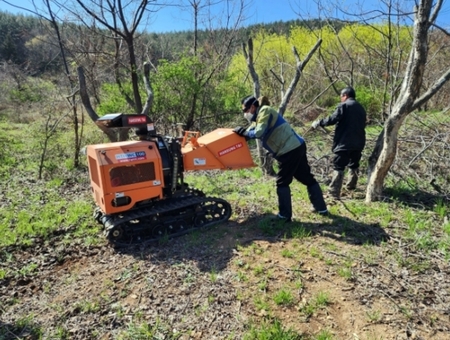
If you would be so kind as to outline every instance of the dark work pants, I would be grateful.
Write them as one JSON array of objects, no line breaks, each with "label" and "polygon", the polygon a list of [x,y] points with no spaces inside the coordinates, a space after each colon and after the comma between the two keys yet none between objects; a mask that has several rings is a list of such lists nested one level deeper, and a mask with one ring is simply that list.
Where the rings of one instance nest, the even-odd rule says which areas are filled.
[{"label": "dark work pants", "polygon": [[[279,205],[279,213],[286,218],[292,218],[291,195],[289,186],[294,178],[309,188],[319,186],[311,171],[307,158],[306,145],[304,142],[301,146],[281,156],[277,157],[277,160],[279,164],[279,170],[276,177],[276,182]],[[320,198],[323,200],[322,194]]]},{"label": "dark work pants", "polygon": [[349,151],[343,151],[335,152],[333,160],[333,166],[334,170],[340,171],[344,171],[346,166],[347,166],[351,169],[355,170],[359,168],[362,155],[362,151],[360,150],[353,150]]},{"label": "dark work pants", "polygon": [[309,186],[318,183],[312,174],[307,158],[306,149],[306,145],[304,142],[302,145],[295,149],[277,158],[279,165],[279,170],[276,177],[276,183],[277,187],[289,186],[294,178],[303,184]]}]

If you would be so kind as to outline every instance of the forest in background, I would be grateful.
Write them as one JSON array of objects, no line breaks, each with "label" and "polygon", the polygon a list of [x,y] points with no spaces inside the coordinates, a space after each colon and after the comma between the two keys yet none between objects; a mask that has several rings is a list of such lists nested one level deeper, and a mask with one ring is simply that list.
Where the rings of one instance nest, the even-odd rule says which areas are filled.
[{"label": "forest in background", "polygon": [[[217,124],[225,124],[236,112],[240,98],[253,91],[242,48],[249,38],[253,38],[255,47],[255,66],[259,74],[263,94],[270,98],[275,106],[279,103],[294,73],[295,61],[291,49],[296,46],[302,58],[319,38],[323,40],[320,51],[302,75],[302,79],[290,102],[287,114],[296,115],[305,123],[333,109],[337,102],[337,94],[342,86],[351,85],[357,89],[358,99],[366,106],[372,123],[381,123],[389,112],[402,78],[401,74],[407,59],[407,53],[411,43],[411,27],[386,23],[374,25],[315,19],[289,21],[231,29],[187,31],[164,33],[135,33],[133,44],[136,55],[137,74],[142,77],[144,63],[150,63],[153,100],[150,116],[164,126],[179,123],[187,124],[187,128],[208,129]],[[133,91],[130,79],[131,70],[127,60],[129,54],[123,42],[105,29],[87,27],[66,22],[58,23],[61,45],[57,42],[55,30],[51,22],[32,16],[15,15],[0,12],[0,64],[3,70],[0,80],[2,102],[12,104],[16,110],[23,104],[37,103],[40,99],[51,97],[76,77],[76,68],[80,66],[84,69],[94,107],[101,114],[113,112],[139,112],[131,99]],[[448,63],[448,36],[437,30],[431,33],[430,49],[441,52],[431,58],[426,66],[430,70],[424,82],[424,87],[434,81],[437,75]],[[425,110],[442,110],[449,104],[449,91],[447,87],[427,103]],[[68,70],[64,69],[63,51],[67,60]],[[140,90],[145,97],[144,83],[140,82]]]},{"label": "forest in background", "polygon": [[[102,17],[86,6],[84,16],[91,17],[91,21],[85,19],[82,12],[72,11],[72,20],[57,21],[52,10],[38,18],[5,15],[4,27],[22,27],[17,23],[7,26],[7,22],[22,21],[29,23],[19,34],[6,33],[3,46],[9,46],[9,60],[2,63],[3,72],[0,77],[1,115],[18,122],[42,121],[45,136],[50,142],[52,134],[62,128],[62,119],[72,120],[65,127],[73,130],[74,140],[73,166],[78,167],[81,147],[86,144],[83,134],[86,111],[92,121],[104,114],[117,112],[149,114],[161,133],[172,133],[179,123],[187,130],[209,131],[219,126],[230,127],[240,124],[239,102],[242,97],[252,92],[265,95],[279,108],[296,128],[308,125],[311,121],[332,111],[338,102],[338,93],[343,86],[351,85],[356,88],[357,98],[367,109],[370,124],[379,127],[395,124],[386,131],[394,132],[393,136],[383,136],[384,129],[370,158],[377,161],[380,149],[378,142],[389,142],[384,152],[383,171],[378,173],[376,189],[368,200],[381,196],[382,183],[395,154],[397,132],[406,116],[414,110],[430,113],[448,109],[448,86],[446,82],[449,66],[448,49],[450,45],[445,30],[426,23],[436,16],[431,14],[432,1],[421,1],[424,11],[417,11],[416,26],[407,25],[393,14],[378,23],[372,21],[344,22],[331,19],[287,22],[243,28],[238,15],[228,26],[217,29],[161,34],[139,32],[138,27],[144,11],[113,12],[118,17]],[[23,53],[14,52],[13,36],[26,38],[21,46]],[[128,135],[108,136],[109,140],[126,139]],[[86,106],[88,96],[92,103],[93,111]],[[22,62],[12,56],[27,56]],[[307,59],[308,65],[299,69]]]}]

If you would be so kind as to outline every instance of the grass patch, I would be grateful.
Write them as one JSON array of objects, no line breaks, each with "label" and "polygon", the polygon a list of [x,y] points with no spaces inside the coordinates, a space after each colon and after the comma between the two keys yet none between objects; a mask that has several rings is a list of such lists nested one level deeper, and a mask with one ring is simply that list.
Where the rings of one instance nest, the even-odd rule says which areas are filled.
[{"label": "grass patch", "polygon": [[13,336],[17,338],[16,334],[22,334],[26,335],[26,338],[33,339],[41,339],[44,333],[44,329],[42,329],[34,319],[35,319],[34,315],[27,315],[29,316],[19,317],[15,323],[16,324],[1,324],[0,331],[0,339],[9,339]]},{"label": "grass patch", "polygon": [[301,340],[302,336],[291,329],[285,329],[279,320],[275,319],[266,321],[258,325],[251,325],[249,331],[244,335],[243,340]]},{"label": "grass patch", "polygon": [[311,298],[304,306],[302,306],[300,310],[305,316],[310,317],[320,309],[324,308],[329,304],[331,303],[328,292],[319,292]]},{"label": "grass patch", "polygon": [[48,198],[51,202],[42,204],[32,196],[28,206],[21,208],[18,206],[12,210],[5,208],[0,208],[0,232],[3,236],[0,240],[0,246],[6,246],[14,244],[19,245],[31,245],[36,238],[48,238],[56,231],[60,229],[70,229],[73,231],[64,237],[69,238],[75,236],[79,237],[98,234],[98,226],[92,226],[93,222],[90,218],[93,207],[90,202],[82,201],[67,201],[53,196]]},{"label": "grass patch", "polygon": [[288,306],[293,304],[294,298],[292,293],[289,289],[285,288],[283,288],[279,290],[273,295],[273,300],[277,305],[281,305]]}]

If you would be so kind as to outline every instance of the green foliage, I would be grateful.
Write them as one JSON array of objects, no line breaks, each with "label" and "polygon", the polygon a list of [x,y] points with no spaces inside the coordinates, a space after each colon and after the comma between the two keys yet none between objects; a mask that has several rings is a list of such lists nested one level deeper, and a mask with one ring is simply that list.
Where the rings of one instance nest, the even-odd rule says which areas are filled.
[{"label": "green foliage", "polygon": [[159,64],[158,71],[154,76],[154,90],[155,94],[154,107],[155,112],[163,112],[165,115],[164,119],[171,123],[184,122],[187,114],[190,110],[189,105],[193,97],[199,95],[202,88],[197,80],[196,75],[200,73],[203,66],[197,58],[193,57],[185,57],[177,62],[170,62],[166,60],[160,60]]},{"label": "green foliage", "polygon": [[261,310],[268,311],[270,310],[270,306],[268,302],[263,298],[259,295],[255,297],[253,301],[257,310]]},{"label": "green foliage", "polygon": [[225,112],[231,112],[232,114],[238,112],[240,113],[240,100],[246,96],[251,92],[248,88],[244,83],[240,81],[236,81],[236,77],[231,70],[229,73],[225,74],[223,78],[216,88],[218,96],[219,96],[222,103],[222,107],[218,110]]},{"label": "green foliage", "polygon": [[12,210],[4,208],[0,208],[0,231],[3,236],[0,242],[0,245],[23,244],[31,244],[36,237],[40,237],[47,238],[55,231],[64,226],[69,226],[76,225],[78,230],[83,234],[87,233],[90,227],[90,222],[87,217],[91,214],[92,206],[90,202],[81,201],[79,202],[67,201],[57,196],[50,195],[51,202],[44,204],[40,203],[39,197],[33,197],[30,192],[24,192],[30,199],[30,205],[23,209],[17,207]]},{"label": "green foliage", "polygon": [[176,339],[178,338],[177,334],[170,334],[165,328],[162,323],[158,320],[155,324],[150,324],[143,322],[133,322],[128,325],[127,331],[123,331],[119,333],[118,339],[123,340],[146,339],[155,339],[162,338],[170,340],[171,339]]},{"label": "green foliage", "polygon": [[14,325],[10,325],[1,323],[0,326],[0,339],[11,339],[11,335],[14,335],[14,338],[18,338],[15,334],[27,334],[27,339],[42,339],[42,334],[43,336],[44,331],[35,320],[35,315],[26,315],[28,316],[19,317]]},{"label": "green foliage", "polygon": [[[84,236],[85,242],[94,242],[89,235],[98,234],[98,227],[93,225],[91,217],[93,207],[89,195],[77,193],[71,193],[71,189],[77,187],[80,183],[87,182],[86,172],[76,173],[80,170],[73,170],[70,174],[65,167],[65,162],[60,161],[68,158],[68,151],[71,147],[70,143],[63,137],[68,134],[62,133],[55,135],[55,144],[49,155],[49,163],[53,169],[54,178],[49,176],[48,180],[37,181],[34,175],[36,164],[39,160],[40,141],[39,124],[28,125],[0,123],[0,140],[8,141],[0,154],[0,172],[6,181],[2,182],[0,189],[8,199],[0,208],[0,232],[3,236],[0,240],[0,246],[15,245],[30,245],[37,239],[46,239],[52,236],[57,230],[72,230],[63,234],[65,239],[75,236]],[[104,241],[97,238],[97,242]]]},{"label": "green foliage", "polygon": [[37,102],[42,100],[42,94],[39,93],[34,91],[33,90],[30,86],[24,86],[19,89],[11,89],[9,93],[10,100],[16,102],[22,103],[31,102]]},{"label": "green foliage", "polygon": [[290,305],[292,304],[294,299],[291,291],[285,288],[282,288],[274,294],[273,298],[274,302],[278,305]]},{"label": "green foliage", "polygon": [[188,57],[184,56],[177,61],[160,60],[157,72],[152,77],[154,94],[153,113],[160,126],[168,127],[177,123],[186,124],[188,129],[192,129],[209,130],[218,125],[223,126],[230,120],[230,115],[235,114],[240,104],[239,100],[244,92],[241,85],[233,81],[232,77],[218,70],[212,70],[213,66],[208,64],[196,57]]},{"label": "green foliage", "polygon": [[301,308],[301,312],[305,314],[308,317],[312,316],[319,309],[325,308],[330,302],[329,295],[328,293],[324,292],[319,292],[314,296]]},{"label": "green foliage", "polygon": [[[355,87],[357,101],[366,109],[367,115],[369,119],[374,116],[379,117],[383,111],[382,100],[382,94],[377,90],[373,90],[370,88],[365,86]],[[330,115],[341,102],[339,96],[334,96],[334,93],[332,98],[327,97],[320,98],[319,102],[322,104],[329,104],[328,110],[327,110]],[[339,84],[337,87],[339,90],[347,86],[346,84]]]},{"label": "green foliage", "polygon": [[0,176],[5,180],[9,178],[14,172],[20,162],[20,158],[18,155],[22,154],[24,149],[26,145],[24,140],[20,138],[20,132],[9,124],[5,122],[0,122],[0,142],[2,146],[0,149]]},{"label": "green foliage", "polygon": [[293,258],[294,256],[294,252],[288,249],[284,248],[281,253],[282,256],[288,258]]},{"label": "green foliage", "polygon": [[315,337],[314,339],[317,340],[333,340],[334,338],[334,337],[331,331],[327,330],[321,330]]},{"label": "green foliage", "polygon": [[[97,113],[102,116],[111,113],[130,113],[130,110],[135,111],[128,104],[125,98],[120,91],[117,84],[107,83],[103,83],[101,87],[101,102],[96,108]],[[121,84],[126,93],[132,93],[132,87],[131,82],[125,82]]]},{"label": "green foliage", "polygon": [[[311,29],[304,26],[292,26],[288,35],[269,33],[266,29],[261,29],[253,35],[253,43],[255,54],[254,64],[256,71],[260,77],[262,93],[277,103],[279,96],[279,84],[273,80],[272,71],[280,78],[288,80],[294,77],[295,67],[284,67],[290,65],[294,66],[296,61],[291,50],[294,45],[300,56],[305,56],[317,42],[319,38],[323,40],[320,47],[322,62],[326,62],[327,68],[346,69],[351,69],[352,73],[348,80],[346,75],[341,78],[341,82],[334,85],[337,90],[349,84],[355,87],[357,91],[357,97],[367,109],[369,115],[382,113],[384,109],[381,105],[390,99],[390,92],[383,93],[387,79],[394,71],[391,65],[386,64],[387,59],[393,60],[401,65],[407,55],[403,52],[411,47],[411,34],[410,27],[402,26],[393,26],[386,23],[372,25],[353,24],[334,29],[327,25],[319,28]],[[328,85],[328,76],[321,72],[322,67],[317,67],[318,59],[312,58],[309,62],[303,74],[296,94],[302,103],[308,103],[315,99],[318,105],[332,109],[337,103],[337,94],[335,89],[328,90],[316,100],[317,93],[321,93]],[[237,52],[233,57],[229,70],[236,83],[241,82],[245,83],[250,93],[252,84],[251,76],[249,77],[245,58],[242,52]],[[390,40],[390,49],[387,47]]]},{"label": "green foliage", "polygon": [[291,233],[292,237],[297,239],[301,239],[306,238],[311,236],[311,231],[306,229],[304,226],[300,225],[297,225],[292,228]]},{"label": "green foliage", "polygon": [[441,198],[439,198],[436,203],[434,210],[441,218],[443,218],[449,214],[450,210],[450,209],[447,203]]},{"label": "green foliage", "polygon": [[100,306],[98,302],[97,301],[93,301],[83,300],[77,302],[74,307],[77,309],[78,309],[83,313],[88,314],[95,313],[100,310]]},{"label": "green foliage", "polygon": [[48,97],[50,93],[54,90],[54,85],[49,82],[42,80],[38,78],[28,78],[26,81],[19,83],[15,87],[5,84],[0,84],[0,89],[5,90],[8,95],[8,99],[12,102],[17,104],[34,103],[39,102],[43,100]]},{"label": "green foliage", "polygon": [[[296,298],[291,292],[303,286],[298,276],[287,282],[285,288],[278,290],[269,271],[280,269],[268,257],[283,256],[286,263],[301,258],[297,250],[303,246],[301,256],[316,263],[330,255],[329,271],[349,280],[361,270],[360,266],[352,267],[354,258],[371,266],[383,261],[387,255],[398,261],[398,265],[419,273],[431,270],[440,257],[450,259],[450,230],[447,201],[437,199],[435,206],[403,205],[399,203],[410,185],[397,185],[398,177],[387,184],[396,186],[388,200],[369,205],[362,204],[360,191],[350,195],[341,203],[332,206],[333,219],[323,219],[305,212],[309,204],[305,187],[292,192],[296,216],[302,221],[288,226],[271,220],[277,205],[274,180],[256,168],[235,171],[190,173],[185,176],[188,183],[203,190],[207,194],[226,199],[233,206],[233,215],[224,233],[247,233],[244,240],[279,242],[281,236],[288,246],[278,254],[255,243],[240,250],[246,259],[232,260],[239,269],[235,274],[242,292],[238,297],[244,299],[250,291],[256,309],[274,314],[291,305]],[[71,126],[68,118],[49,140],[44,179],[39,181],[34,176],[45,136],[45,121],[32,119],[33,124],[17,125],[9,122],[0,122],[0,175],[2,179],[0,190],[4,199],[0,208],[0,247],[31,245],[40,240],[44,248],[47,241],[68,243],[83,242],[90,244],[104,241],[99,228],[93,225],[91,195],[87,182],[87,170],[71,168],[71,134],[65,126]],[[194,112],[195,124],[209,130],[214,124],[231,125],[239,106],[239,99],[252,91],[244,58],[240,54],[232,64],[234,68],[217,72],[209,82],[204,81],[210,70],[210,65],[196,58],[183,57],[179,60],[162,61],[152,78],[155,93],[154,116],[167,124],[189,120],[189,113]],[[324,29],[311,32],[304,29],[292,29],[291,35],[260,31],[256,38],[257,55],[256,66],[263,83],[263,91],[275,99],[279,94],[279,85],[271,80],[271,68],[280,73],[281,65],[295,65],[290,47],[295,44],[302,58],[320,35],[324,40],[322,47],[325,60],[333,54],[345,69],[348,61],[338,45],[334,32]],[[382,92],[371,89],[380,89],[385,65],[365,56],[368,52],[362,41],[372,41],[376,52],[382,52],[385,34],[377,34],[368,27],[354,27],[342,30],[339,37],[364,63],[357,65],[354,79],[358,100],[372,113],[380,113]],[[171,325],[147,324],[138,311],[132,321],[126,309],[118,304],[111,311],[126,330],[117,329],[117,339],[178,338]],[[2,83],[3,97],[13,104],[31,104],[47,100],[55,90],[51,83],[27,81],[19,88]],[[284,327],[281,322],[261,313],[257,322],[251,326],[243,339],[302,339],[300,335]],[[327,81],[312,58],[296,96],[298,102],[307,102],[323,89]],[[371,253],[357,243],[348,246],[364,250],[355,254],[343,254],[348,235],[369,235],[375,231],[380,234],[386,228],[394,241],[387,245],[380,242]],[[131,110],[115,84],[107,84],[102,87],[102,103],[98,108],[98,113],[125,112]],[[0,280],[11,277],[25,277],[35,275],[40,269],[40,262],[30,261],[14,272],[9,266],[13,255],[1,252]],[[0,337],[24,333],[34,338],[44,337],[32,317],[17,316],[15,324],[0,329]],[[309,316],[330,303],[329,295],[319,291],[299,312]],[[102,303],[108,303],[104,293],[101,301],[81,299],[73,306],[84,313],[104,313]],[[210,239],[205,242],[202,230],[186,236],[187,247],[202,246],[203,250],[217,234],[209,233]],[[124,269],[118,282],[110,280],[111,288],[133,281],[138,267]],[[310,143],[309,153],[318,161],[318,148],[331,143],[326,140]],[[213,295],[203,296],[209,303],[197,305],[196,316],[207,313],[208,305],[216,301]],[[20,56],[13,48],[15,35],[10,33],[4,44],[12,57]],[[335,105],[337,98],[331,89],[318,104]],[[50,338],[68,338],[71,334],[60,324]],[[219,274],[214,267],[204,273],[212,284],[218,284]],[[197,277],[188,273],[181,281],[188,287],[200,282]],[[85,130],[87,141],[101,142],[102,134]],[[332,240],[334,249],[326,251],[317,241],[326,238]],[[331,332],[324,330],[315,335],[315,339],[332,339]],[[125,298],[134,287],[123,286],[117,298]],[[293,68],[285,67],[283,75],[287,81],[293,74]],[[376,75],[370,82],[361,64]],[[417,178],[408,179],[416,190],[421,184]],[[406,318],[416,317],[413,310],[403,309]],[[55,107],[52,118],[64,118],[63,114]],[[41,47],[35,38],[27,47]],[[378,134],[369,127],[370,141]],[[379,316],[374,312],[368,319],[375,322]],[[37,116],[41,113],[28,108],[27,113]],[[409,247],[399,247],[397,253],[392,250],[398,243]],[[289,273],[303,272],[296,268],[288,268]],[[125,82],[125,90],[131,94],[131,85]],[[406,51],[407,39],[400,38]],[[50,290],[48,281],[42,289]],[[310,284],[305,280],[305,293]],[[3,300],[0,309],[6,310]],[[342,262],[343,256],[351,259]],[[397,271],[395,263],[391,270]]]},{"label": "green foliage", "polygon": [[379,115],[383,112],[382,101],[382,94],[377,90],[373,90],[367,87],[361,86],[356,89],[356,97],[359,103],[366,109],[368,117],[372,115]]}]

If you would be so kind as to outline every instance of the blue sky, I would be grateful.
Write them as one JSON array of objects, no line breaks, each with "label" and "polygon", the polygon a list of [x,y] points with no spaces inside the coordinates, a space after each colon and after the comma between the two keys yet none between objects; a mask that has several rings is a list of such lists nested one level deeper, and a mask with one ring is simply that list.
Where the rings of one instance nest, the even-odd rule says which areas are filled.
[{"label": "blue sky", "polygon": [[[330,15],[342,17],[344,15],[328,6],[319,11],[317,7],[318,0],[247,0],[248,6],[245,12],[246,19],[243,25],[246,26],[259,23],[268,23],[276,21],[284,21],[296,19],[308,19],[321,17],[324,18]],[[181,9],[177,7],[166,7],[152,16],[146,29],[150,32],[166,32],[186,30],[191,30],[193,27],[193,19],[192,12],[190,8]],[[382,9],[380,0],[322,0],[321,4],[332,3],[339,3],[342,9],[349,12],[368,12]],[[0,0],[0,11],[7,11],[11,13],[26,13],[9,5],[4,1],[26,8],[33,9],[32,0]],[[440,18],[438,24],[446,28],[450,28],[450,1],[446,0],[444,7],[441,11]],[[224,7],[214,6],[215,16],[213,23],[217,24],[225,18],[225,11]],[[413,0],[403,0],[402,2],[406,9],[412,8]],[[34,0],[35,4],[40,4],[42,0]],[[204,17],[199,17],[200,21],[204,20]]]},{"label": "blue sky", "polygon": [[[298,5],[294,5],[297,0],[247,0],[249,5],[245,12],[245,16],[249,18],[244,23],[245,26],[257,23],[266,23],[283,20],[283,21],[296,19],[300,17],[295,13],[298,9]],[[175,6],[171,6],[158,11],[151,19],[148,27],[149,31],[160,32],[187,30],[193,29],[193,19],[192,12],[189,7],[184,9]],[[12,13],[27,13],[8,4],[4,0],[0,0],[0,10]],[[33,9],[32,0],[5,0],[9,3],[25,8]],[[216,6],[216,12],[220,19],[224,7]],[[41,3],[41,0],[33,0],[36,4]],[[276,2],[276,6],[272,5]]]}]

